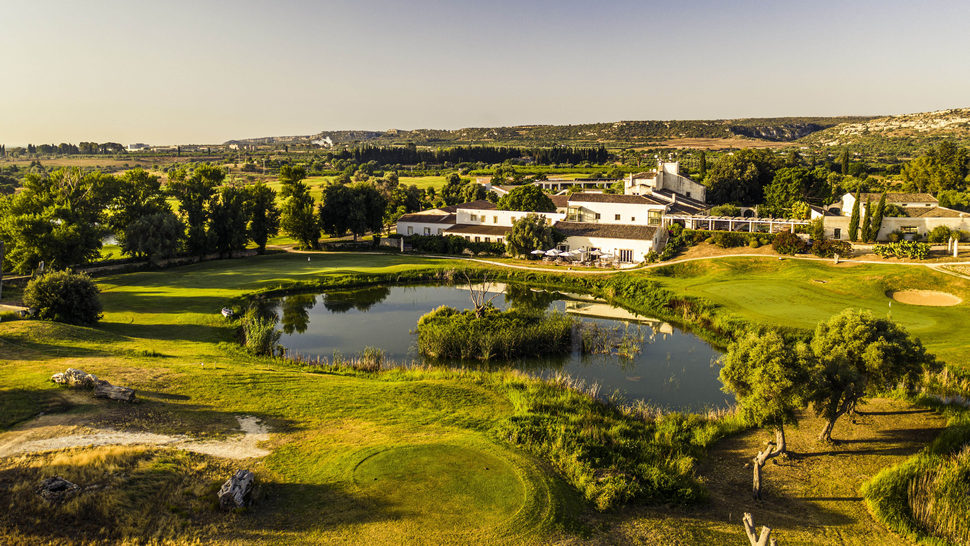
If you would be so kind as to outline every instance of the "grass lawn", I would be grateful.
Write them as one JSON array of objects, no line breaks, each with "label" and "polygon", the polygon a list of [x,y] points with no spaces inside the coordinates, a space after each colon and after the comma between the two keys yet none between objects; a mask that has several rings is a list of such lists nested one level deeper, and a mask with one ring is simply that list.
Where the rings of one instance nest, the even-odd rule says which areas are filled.
[{"label": "grass lawn", "polygon": [[[244,353],[234,343],[234,330],[218,312],[227,299],[261,288],[338,273],[394,273],[455,263],[449,260],[380,254],[317,253],[270,255],[101,278],[104,319],[95,329],[34,321],[0,322],[0,449],[13,442],[109,428],[219,438],[238,431],[235,415],[255,415],[271,428],[270,456],[256,460],[236,461],[158,448],[130,447],[82,448],[51,453],[0,457],[0,485],[0,506],[17,508],[0,512],[0,542],[38,543],[82,537],[115,541],[135,537],[174,541],[302,543],[520,543],[573,542],[695,544],[742,543],[740,512],[754,511],[756,524],[773,526],[782,544],[899,542],[860,508],[858,487],[869,475],[916,452],[942,425],[942,418],[890,401],[875,400],[859,424],[840,421],[835,436],[847,442],[836,450],[812,443],[818,427],[811,420],[790,435],[791,446],[803,456],[765,468],[766,503],[747,502],[750,472],[742,467],[767,436],[755,430],[720,441],[701,466],[699,476],[708,486],[712,502],[697,508],[631,507],[608,513],[595,513],[547,464],[495,436],[496,426],[515,413],[517,401],[484,374],[443,372],[311,373]],[[645,273],[677,291],[709,298],[730,312],[757,322],[808,327],[849,305],[888,311],[887,289],[935,288],[970,297],[968,282],[921,268],[851,265],[754,259],[734,259],[679,265]],[[893,304],[893,315],[950,362],[963,362],[969,342],[955,326],[966,316],[966,303],[944,309]],[[136,389],[142,402],[132,405],[110,403],[52,385],[50,375],[72,366]],[[255,470],[260,481],[256,504],[245,513],[222,514],[211,505],[215,490],[234,468]],[[50,510],[36,500],[36,482],[52,473],[100,486]]]},{"label": "grass lawn", "polygon": [[[846,308],[867,309],[880,317],[889,314],[912,334],[920,338],[930,351],[954,366],[970,371],[970,331],[955,326],[964,322],[970,311],[970,281],[921,267],[854,263],[850,261],[835,265],[829,262],[769,258],[724,258],[716,260],[688,262],[654,270],[650,272],[672,290],[705,298],[723,307],[723,311],[757,323],[811,329],[819,322]],[[934,307],[904,304],[891,299],[891,292],[905,289],[924,289],[945,291],[963,298],[963,303],[949,307]]]}]

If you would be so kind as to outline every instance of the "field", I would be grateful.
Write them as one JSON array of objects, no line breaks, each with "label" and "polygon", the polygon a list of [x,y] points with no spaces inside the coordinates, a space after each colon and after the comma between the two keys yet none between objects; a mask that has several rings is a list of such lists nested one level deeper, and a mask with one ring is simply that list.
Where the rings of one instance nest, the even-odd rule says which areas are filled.
[{"label": "field", "polygon": [[[902,543],[866,514],[857,487],[878,470],[912,455],[943,427],[942,417],[897,401],[874,400],[857,423],[840,422],[834,436],[845,441],[834,448],[813,442],[819,424],[810,418],[789,437],[797,456],[765,468],[767,502],[749,502],[750,471],[741,466],[766,439],[762,431],[750,431],[721,440],[703,461],[698,473],[710,492],[710,502],[695,508],[634,506],[607,513],[596,512],[543,461],[513,447],[495,434],[496,426],[517,413],[517,397],[504,387],[514,376],[456,372],[306,373],[288,365],[248,355],[235,347],[233,330],[218,312],[228,299],[260,288],[341,273],[399,273],[458,262],[406,256],[316,253],[271,255],[101,278],[105,316],[96,329],[20,320],[0,324],[0,450],[25,440],[117,429],[124,431],[188,435],[199,440],[231,437],[238,430],[237,415],[255,416],[271,429],[265,459],[228,459],[151,447],[102,447],[0,457],[0,488],[0,505],[18,507],[0,514],[0,543],[66,541],[78,535],[109,540],[150,536],[162,541],[315,543],[326,542],[742,544],[740,513],[752,510],[757,525],[770,525],[782,544]],[[968,298],[968,282],[920,268],[739,258],[677,265],[645,273],[678,292],[702,296],[723,306],[723,311],[761,323],[807,328],[848,305],[888,312],[887,290],[909,288],[943,290]],[[895,303],[891,313],[953,365],[967,362],[968,334],[950,326],[964,320],[967,303],[952,307],[918,307]],[[137,389],[143,402],[129,406],[110,404],[51,384],[49,376],[72,366]],[[211,505],[215,489],[234,467],[254,469],[261,482],[256,505],[247,511],[222,515]],[[86,492],[58,508],[59,524],[51,524],[32,491],[38,480],[53,471],[86,484],[102,484],[104,493]]]}]

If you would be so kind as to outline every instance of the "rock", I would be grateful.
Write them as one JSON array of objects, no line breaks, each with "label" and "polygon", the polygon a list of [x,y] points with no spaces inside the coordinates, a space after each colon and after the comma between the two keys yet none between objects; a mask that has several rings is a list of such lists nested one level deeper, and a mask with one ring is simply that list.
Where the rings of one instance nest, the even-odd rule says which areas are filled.
[{"label": "rock", "polygon": [[218,493],[219,502],[222,509],[240,508],[246,506],[249,502],[255,479],[255,475],[250,471],[242,469],[239,470],[223,484]]},{"label": "rock", "polygon": [[69,368],[66,372],[54,374],[51,379],[56,383],[63,384],[70,386],[89,388],[93,388],[98,384],[99,380],[95,375],[87,373],[77,369]]},{"label": "rock", "polygon": [[55,476],[43,480],[37,492],[41,496],[45,499],[51,502],[61,502],[71,497],[80,489],[79,486],[60,477]]},{"label": "rock", "polygon": [[128,402],[132,402],[135,397],[135,391],[132,389],[127,387],[111,385],[105,381],[96,385],[93,390],[94,396],[98,398],[105,398]]}]

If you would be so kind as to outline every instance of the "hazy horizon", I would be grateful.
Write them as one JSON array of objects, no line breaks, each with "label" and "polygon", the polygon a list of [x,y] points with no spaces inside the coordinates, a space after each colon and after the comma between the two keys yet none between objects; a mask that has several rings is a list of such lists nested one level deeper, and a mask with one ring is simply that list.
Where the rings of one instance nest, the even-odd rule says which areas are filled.
[{"label": "hazy horizon", "polygon": [[250,0],[229,5],[204,1],[141,5],[110,1],[95,7],[65,1],[11,2],[4,9],[0,32],[7,84],[0,88],[0,144],[18,145],[85,141],[162,144],[215,144],[234,139],[315,134],[327,130],[445,129],[518,125],[572,124],[621,121],[904,114],[970,106],[970,75],[961,52],[970,51],[970,35],[963,30],[970,3],[942,0],[913,4],[896,1],[842,3],[736,2],[733,6],[707,0],[670,5],[657,2],[493,2],[486,4],[424,0],[403,5],[391,2],[258,2]]}]

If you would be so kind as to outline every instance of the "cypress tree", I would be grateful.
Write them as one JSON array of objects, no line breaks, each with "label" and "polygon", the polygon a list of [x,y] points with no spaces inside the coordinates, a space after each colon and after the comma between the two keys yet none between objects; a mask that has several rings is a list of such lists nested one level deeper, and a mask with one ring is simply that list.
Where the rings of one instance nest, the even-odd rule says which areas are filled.
[{"label": "cypress tree", "polygon": [[873,215],[870,230],[870,242],[876,242],[880,231],[883,218],[886,201],[886,191],[881,196],[879,201],[873,213]]},{"label": "cypress tree", "polygon": [[858,240],[859,225],[860,217],[860,195],[858,191],[855,196],[855,199],[851,215],[848,229],[849,231],[849,239],[854,242]]},{"label": "cypress tree", "polygon": [[706,152],[701,150],[700,154],[699,177],[700,181],[703,181],[706,176],[707,167],[706,156]]},{"label": "cypress tree", "polygon": [[872,210],[871,201],[867,199],[867,203],[863,219],[861,233],[862,231],[862,242],[868,242],[871,240]]},{"label": "cypress tree", "polygon": [[841,175],[849,175],[849,152],[847,146],[843,151],[841,158]]}]

